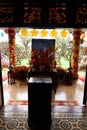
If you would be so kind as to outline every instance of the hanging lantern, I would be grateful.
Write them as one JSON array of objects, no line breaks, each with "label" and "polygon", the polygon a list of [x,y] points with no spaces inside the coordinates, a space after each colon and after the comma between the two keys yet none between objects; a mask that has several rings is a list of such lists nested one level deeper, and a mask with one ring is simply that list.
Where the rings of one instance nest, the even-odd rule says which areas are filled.
[{"label": "hanging lantern", "polygon": [[23,36],[27,36],[28,34],[28,33],[27,29],[22,29],[21,32],[22,37]]},{"label": "hanging lantern", "polygon": [[67,33],[67,31],[66,30],[62,30],[61,32],[61,36],[64,37],[66,37]]},{"label": "hanging lantern", "polygon": [[57,32],[54,28],[51,32],[51,36],[54,37],[58,36],[57,35]]},{"label": "hanging lantern", "polygon": [[31,32],[32,37],[33,36],[37,36],[38,35],[38,31],[35,29],[34,28]]},{"label": "hanging lantern", "polygon": [[43,37],[47,36],[47,32],[48,33],[44,28],[41,32],[42,37]]}]

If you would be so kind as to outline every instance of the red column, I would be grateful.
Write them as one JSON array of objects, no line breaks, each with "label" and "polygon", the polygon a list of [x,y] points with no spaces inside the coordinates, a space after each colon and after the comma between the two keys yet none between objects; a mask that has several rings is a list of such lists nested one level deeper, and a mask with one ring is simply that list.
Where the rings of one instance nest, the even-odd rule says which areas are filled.
[{"label": "red column", "polygon": [[16,51],[15,38],[15,28],[8,28],[8,32],[9,42],[9,58],[11,65],[15,66],[16,64]]},{"label": "red column", "polygon": [[78,78],[78,63],[79,57],[80,43],[80,35],[82,31],[80,30],[82,29],[74,29],[73,32],[73,41],[72,52],[71,63],[74,75],[74,78]]}]

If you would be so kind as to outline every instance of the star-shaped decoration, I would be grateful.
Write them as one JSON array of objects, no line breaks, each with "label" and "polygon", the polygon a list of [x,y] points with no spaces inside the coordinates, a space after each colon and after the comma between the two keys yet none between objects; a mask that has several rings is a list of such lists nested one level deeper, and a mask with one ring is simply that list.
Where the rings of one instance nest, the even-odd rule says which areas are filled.
[{"label": "star-shaped decoration", "polygon": [[42,37],[43,37],[47,36],[47,32],[48,33],[44,28],[41,32]]},{"label": "star-shaped decoration", "polygon": [[27,36],[28,34],[28,33],[27,29],[23,29],[19,32],[21,32],[22,36]]},{"label": "star-shaped decoration", "polygon": [[62,37],[66,37],[67,33],[67,31],[66,30],[62,30],[61,33]]},{"label": "star-shaped decoration", "polygon": [[54,28],[51,32],[51,36],[53,37],[57,36],[57,32]]},{"label": "star-shaped decoration", "polygon": [[34,28],[31,32],[32,36],[37,36],[38,35],[38,31],[35,29]]}]

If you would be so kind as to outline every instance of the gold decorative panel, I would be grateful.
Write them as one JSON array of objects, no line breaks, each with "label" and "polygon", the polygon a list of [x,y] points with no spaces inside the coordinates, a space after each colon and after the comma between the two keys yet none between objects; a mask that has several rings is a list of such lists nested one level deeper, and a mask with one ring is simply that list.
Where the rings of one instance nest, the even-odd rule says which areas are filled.
[{"label": "gold decorative panel", "polygon": [[14,19],[14,8],[10,7],[0,7],[0,24],[9,23],[13,23]]},{"label": "gold decorative panel", "polygon": [[81,24],[82,25],[87,24],[87,7],[82,7],[84,8],[80,7],[78,9],[77,7],[76,14],[76,24]]},{"label": "gold decorative panel", "polygon": [[66,20],[67,22],[66,17],[66,7],[60,7],[52,8],[54,7],[50,8],[49,9],[49,23],[53,23],[66,24]]},{"label": "gold decorative panel", "polygon": [[37,7],[24,7],[24,23],[29,23],[27,24],[36,23],[41,23],[41,8]]}]

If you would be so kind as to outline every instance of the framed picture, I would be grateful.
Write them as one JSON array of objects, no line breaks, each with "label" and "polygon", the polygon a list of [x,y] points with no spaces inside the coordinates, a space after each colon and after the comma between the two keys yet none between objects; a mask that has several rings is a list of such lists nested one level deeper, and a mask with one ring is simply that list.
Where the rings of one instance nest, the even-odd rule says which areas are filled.
[{"label": "framed picture", "polygon": [[45,70],[50,71],[51,71],[53,61],[55,60],[55,39],[32,39],[32,48],[31,57],[31,61],[32,65],[35,70],[43,71],[47,71]]}]

